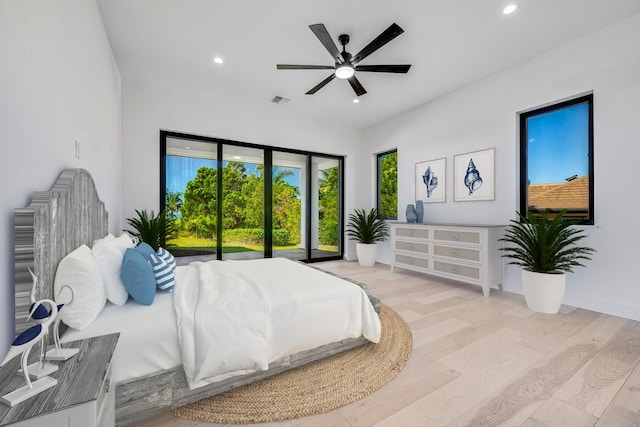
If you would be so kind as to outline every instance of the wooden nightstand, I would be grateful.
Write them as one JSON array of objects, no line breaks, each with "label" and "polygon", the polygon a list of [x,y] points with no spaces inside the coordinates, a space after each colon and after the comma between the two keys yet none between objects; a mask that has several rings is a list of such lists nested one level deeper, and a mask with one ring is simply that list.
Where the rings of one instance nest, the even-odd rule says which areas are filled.
[{"label": "wooden nightstand", "polygon": [[[0,426],[11,425],[18,427],[103,427],[115,425],[115,385],[111,384],[111,359],[120,334],[116,333],[63,344],[63,347],[75,347],[81,349],[78,354],[65,362],[49,362],[59,364],[59,370],[50,375],[58,380],[57,385],[13,407],[0,404]],[[19,368],[20,358],[17,357],[0,370],[0,396],[24,384],[24,378],[15,372]]]}]

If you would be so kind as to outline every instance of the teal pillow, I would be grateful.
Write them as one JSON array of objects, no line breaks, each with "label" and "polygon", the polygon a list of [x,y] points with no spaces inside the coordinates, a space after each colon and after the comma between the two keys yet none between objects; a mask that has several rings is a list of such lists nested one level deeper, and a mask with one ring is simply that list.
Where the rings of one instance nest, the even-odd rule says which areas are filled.
[{"label": "teal pillow", "polygon": [[135,246],[135,251],[136,251],[142,255],[147,260],[149,260],[150,255],[154,254],[155,256],[156,252],[148,243],[142,242],[136,247]]},{"label": "teal pillow", "polygon": [[128,248],[125,253],[120,274],[125,287],[130,296],[137,302],[144,305],[151,305],[154,300],[156,289],[156,282],[153,270],[146,258],[138,251],[134,249]]}]

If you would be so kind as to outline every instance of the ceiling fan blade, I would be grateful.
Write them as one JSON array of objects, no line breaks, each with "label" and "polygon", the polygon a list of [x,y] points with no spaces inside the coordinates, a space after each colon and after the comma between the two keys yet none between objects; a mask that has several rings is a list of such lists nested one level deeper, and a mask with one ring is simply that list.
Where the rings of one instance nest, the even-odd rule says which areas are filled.
[{"label": "ceiling fan blade", "polygon": [[373,72],[398,73],[407,73],[412,65],[408,64],[406,65],[362,65],[356,66],[356,71]]},{"label": "ceiling fan blade", "polygon": [[353,57],[352,63],[356,64],[404,32],[404,31],[400,26],[394,23],[390,26],[359,52]]},{"label": "ceiling fan blade", "polygon": [[312,65],[301,65],[281,64],[277,64],[277,69],[280,70],[295,70],[316,69],[335,69],[335,67],[334,66]]},{"label": "ceiling fan blade", "polygon": [[357,96],[360,96],[366,94],[367,92],[362,85],[355,76],[350,77],[352,78],[347,79]]},{"label": "ceiling fan blade", "polygon": [[322,88],[335,78],[335,74],[331,74],[331,75],[321,82],[315,86],[307,92],[305,93],[308,95],[312,95]]},{"label": "ceiling fan blade", "polygon": [[309,27],[319,40],[325,48],[331,55],[336,62],[340,63],[344,62],[343,58],[326,28],[323,24],[314,24],[309,26]]}]

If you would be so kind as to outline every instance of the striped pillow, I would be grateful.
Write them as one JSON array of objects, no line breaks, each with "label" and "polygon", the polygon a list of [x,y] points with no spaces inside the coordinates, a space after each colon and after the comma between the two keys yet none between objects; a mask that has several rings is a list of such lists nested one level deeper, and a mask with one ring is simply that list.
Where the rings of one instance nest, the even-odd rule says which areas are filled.
[{"label": "striped pillow", "polygon": [[162,247],[161,246],[157,252],[158,257],[159,257],[167,262],[171,267],[174,272],[176,267],[176,263],[175,259],[171,253]]},{"label": "striped pillow", "polygon": [[175,273],[174,275],[175,266],[173,269],[166,261],[155,254],[151,254],[149,257],[149,262],[153,270],[156,282],[156,288],[166,291],[172,291],[175,283]]}]

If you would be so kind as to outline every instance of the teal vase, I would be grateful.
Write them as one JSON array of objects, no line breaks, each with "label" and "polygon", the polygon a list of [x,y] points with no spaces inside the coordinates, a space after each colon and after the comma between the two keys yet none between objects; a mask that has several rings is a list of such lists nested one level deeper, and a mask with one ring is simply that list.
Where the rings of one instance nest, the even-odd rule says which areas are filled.
[{"label": "teal vase", "polygon": [[421,200],[417,200],[415,206],[416,223],[422,223],[424,218],[424,208],[423,201]]},{"label": "teal vase", "polygon": [[417,220],[415,209],[413,204],[408,204],[406,210],[406,219],[408,223],[415,223]]}]

